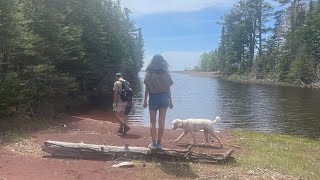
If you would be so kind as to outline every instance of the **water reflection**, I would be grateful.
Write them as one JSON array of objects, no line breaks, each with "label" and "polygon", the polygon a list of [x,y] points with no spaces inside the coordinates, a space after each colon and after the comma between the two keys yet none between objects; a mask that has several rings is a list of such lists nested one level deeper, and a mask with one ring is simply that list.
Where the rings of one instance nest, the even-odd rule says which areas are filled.
[{"label": "water reflection", "polygon": [[[167,117],[166,128],[170,128],[172,120],[176,118],[212,118],[217,115],[221,115],[221,122],[217,123],[217,128],[222,129],[247,129],[268,132],[275,132],[291,134],[303,135],[311,137],[320,137],[320,114],[319,110],[320,104],[320,91],[317,90],[289,87],[249,84],[230,82],[215,78],[203,77],[196,77],[183,74],[173,73],[172,76],[174,83],[172,90],[174,105],[174,109],[168,111]],[[142,81],[144,77],[145,73],[139,73],[140,80],[138,86],[135,96],[135,106],[136,113],[130,117],[130,121],[140,125],[149,126],[149,121],[148,110],[142,108],[142,100],[144,87]]]}]

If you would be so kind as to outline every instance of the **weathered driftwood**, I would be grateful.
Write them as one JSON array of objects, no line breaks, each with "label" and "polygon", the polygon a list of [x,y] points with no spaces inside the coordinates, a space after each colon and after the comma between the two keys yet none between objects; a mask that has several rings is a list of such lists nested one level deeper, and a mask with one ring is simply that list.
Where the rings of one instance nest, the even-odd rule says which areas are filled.
[{"label": "weathered driftwood", "polygon": [[211,154],[192,152],[191,150],[191,146],[187,149],[183,150],[171,149],[167,149],[165,148],[161,150],[152,151],[148,148],[142,147],[132,147],[128,145],[122,146],[115,146],[101,145],[78,143],[73,143],[54,141],[46,141],[42,147],[42,150],[54,156],[65,157],[77,158],[92,159],[115,160],[122,159],[144,159],[144,160],[153,158],[169,160],[187,160],[199,162],[215,162],[222,161],[226,160],[232,156],[233,150],[229,150],[224,153]]}]

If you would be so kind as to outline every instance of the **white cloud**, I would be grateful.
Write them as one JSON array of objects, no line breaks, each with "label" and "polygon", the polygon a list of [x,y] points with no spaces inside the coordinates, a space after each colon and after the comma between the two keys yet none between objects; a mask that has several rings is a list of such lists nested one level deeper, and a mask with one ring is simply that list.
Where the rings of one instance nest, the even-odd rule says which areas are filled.
[{"label": "white cloud", "polygon": [[207,8],[216,6],[217,7],[228,7],[232,6],[235,1],[233,0],[122,0],[122,6],[128,8],[132,11],[134,15],[138,15],[153,14],[157,13],[176,12],[188,12],[201,10]]},{"label": "white cloud", "polygon": [[[170,66],[170,70],[183,70],[186,68],[192,68],[196,65],[198,64],[201,54],[202,54],[207,51],[165,51],[167,52],[160,53],[166,60],[169,64]],[[147,69],[146,68],[150,62],[153,56],[154,55],[147,54],[144,63],[145,61],[143,69]]]}]

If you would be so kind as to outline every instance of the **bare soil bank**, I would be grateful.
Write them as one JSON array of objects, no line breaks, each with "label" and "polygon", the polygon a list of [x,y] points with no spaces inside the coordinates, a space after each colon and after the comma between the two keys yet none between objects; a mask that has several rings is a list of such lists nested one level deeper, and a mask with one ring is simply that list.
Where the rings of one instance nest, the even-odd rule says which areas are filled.
[{"label": "bare soil bank", "polygon": [[[112,168],[111,166],[127,159],[122,159],[118,161],[105,161],[89,160],[73,159],[53,158],[41,151],[41,146],[45,140],[51,140],[79,143],[81,142],[91,144],[102,144],[120,146],[127,144],[130,146],[136,146],[147,147],[150,142],[150,135],[149,128],[144,127],[132,126],[127,135],[121,135],[117,133],[118,124],[114,124],[114,117],[112,112],[96,111],[92,111],[88,113],[81,113],[71,116],[66,116],[55,126],[50,127],[49,129],[33,133],[27,138],[18,140],[12,143],[7,143],[0,147],[0,179],[10,180],[47,179],[45,180],[56,179],[141,179],[141,177],[149,177],[148,172],[157,169],[151,162],[146,167],[142,166],[143,161],[135,167],[130,169]],[[196,147],[192,150],[199,152],[213,153],[224,152],[228,149],[235,148],[230,144],[232,137],[226,132],[221,132],[217,135],[223,140],[224,148],[220,148],[218,143],[213,142],[209,145]],[[192,143],[191,137],[187,136],[178,144],[174,142],[181,132],[168,129],[165,132],[163,140],[163,147],[178,149],[184,149],[188,147],[188,143]],[[162,171],[155,171],[155,176],[150,174],[150,177],[157,177],[157,173],[167,178],[175,178],[175,175],[165,174],[164,176]],[[199,144],[203,141],[203,133],[199,132],[196,137]]]}]

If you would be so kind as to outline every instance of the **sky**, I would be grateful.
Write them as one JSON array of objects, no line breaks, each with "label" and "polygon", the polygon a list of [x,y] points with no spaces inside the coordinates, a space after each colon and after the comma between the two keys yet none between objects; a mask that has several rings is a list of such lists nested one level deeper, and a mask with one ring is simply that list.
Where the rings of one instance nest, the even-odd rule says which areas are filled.
[{"label": "sky", "polygon": [[132,11],[131,17],[134,21],[137,27],[141,27],[143,36],[145,43],[145,56],[143,69],[145,69],[154,55],[159,54],[163,55],[170,65],[170,70],[183,70],[186,68],[191,68],[198,64],[199,60],[201,54],[217,48],[219,43],[219,39],[222,26],[217,24],[221,19],[221,17],[231,9],[236,0],[122,0],[122,6],[128,8]]}]

